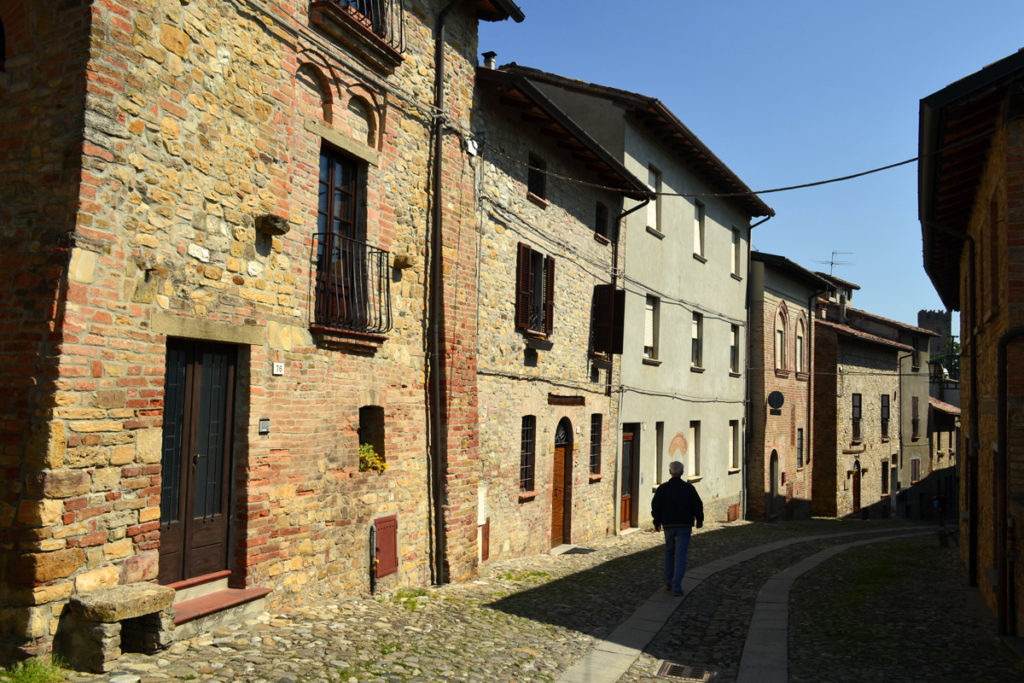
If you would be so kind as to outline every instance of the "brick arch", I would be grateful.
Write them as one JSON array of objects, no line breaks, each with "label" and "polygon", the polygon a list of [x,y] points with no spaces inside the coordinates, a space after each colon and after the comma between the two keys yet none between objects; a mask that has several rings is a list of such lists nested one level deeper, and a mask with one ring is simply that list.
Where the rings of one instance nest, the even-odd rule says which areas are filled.
[{"label": "brick arch", "polygon": [[783,347],[781,350],[781,362],[774,362],[777,354],[773,354],[773,363],[776,369],[789,369],[789,361],[788,349],[791,335],[790,315],[786,301],[781,301],[778,306],[773,319],[772,333],[771,334],[773,352],[778,344],[776,332],[780,324],[783,332]]},{"label": "brick arch", "polygon": [[346,89],[346,96],[345,109],[350,131],[354,138],[375,149],[379,149],[380,135],[381,105],[377,94],[366,86],[357,83],[349,85]]},{"label": "brick arch", "polygon": [[[334,99],[329,77],[325,72],[323,68],[309,61],[300,64],[295,73],[296,92],[300,111],[309,114],[315,111],[319,111],[319,117],[325,122],[330,124],[334,116]],[[302,85],[307,86],[304,93]]]}]

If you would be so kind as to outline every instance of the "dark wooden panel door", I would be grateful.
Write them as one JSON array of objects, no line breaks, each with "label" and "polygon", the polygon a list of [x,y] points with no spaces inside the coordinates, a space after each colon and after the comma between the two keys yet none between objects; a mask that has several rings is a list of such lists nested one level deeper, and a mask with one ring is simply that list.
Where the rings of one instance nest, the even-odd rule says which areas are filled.
[{"label": "dark wooden panel door", "polygon": [[552,547],[563,544],[564,506],[564,486],[565,468],[564,464],[565,446],[555,446],[553,469],[551,509],[552,513],[551,522],[551,543]]},{"label": "dark wooden panel door", "polygon": [[224,569],[227,563],[232,419],[237,348],[229,345],[172,339],[168,340],[162,454],[161,529],[159,581],[167,583]]},{"label": "dark wooden panel door", "polygon": [[855,469],[853,476],[852,485],[853,507],[853,513],[859,513],[861,509],[861,478],[859,469]]},{"label": "dark wooden panel door", "polygon": [[620,489],[621,502],[620,507],[621,512],[620,519],[620,529],[626,529],[633,526],[632,514],[633,474],[634,467],[633,438],[632,432],[623,432],[622,453],[620,480],[621,484]]}]

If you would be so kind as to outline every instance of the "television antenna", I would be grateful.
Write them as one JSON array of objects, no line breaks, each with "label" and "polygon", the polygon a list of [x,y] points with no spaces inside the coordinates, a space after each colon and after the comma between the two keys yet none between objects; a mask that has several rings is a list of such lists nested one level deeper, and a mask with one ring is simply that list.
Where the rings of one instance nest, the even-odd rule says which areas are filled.
[{"label": "television antenna", "polygon": [[853,262],[841,260],[837,260],[837,257],[845,255],[849,255],[853,253],[852,251],[841,251],[833,250],[831,253],[831,259],[827,261],[816,261],[816,263],[827,265],[829,265],[829,275],[833,275],[833,270],[835,266],[854,265]]}]

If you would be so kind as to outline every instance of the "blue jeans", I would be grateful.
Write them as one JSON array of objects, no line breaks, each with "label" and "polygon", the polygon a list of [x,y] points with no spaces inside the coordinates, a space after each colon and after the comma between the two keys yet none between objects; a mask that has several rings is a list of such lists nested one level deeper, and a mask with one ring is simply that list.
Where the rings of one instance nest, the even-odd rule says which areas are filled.
[{"label": "blue jeans", "polygon": [[665,568],[664,575],[666,584],[670,584],[673,591],[681,591],[681,583],[686,570],[687,554],[692,531],[692,526],[680,526],[678,527],[663,527],[665,538]]}]

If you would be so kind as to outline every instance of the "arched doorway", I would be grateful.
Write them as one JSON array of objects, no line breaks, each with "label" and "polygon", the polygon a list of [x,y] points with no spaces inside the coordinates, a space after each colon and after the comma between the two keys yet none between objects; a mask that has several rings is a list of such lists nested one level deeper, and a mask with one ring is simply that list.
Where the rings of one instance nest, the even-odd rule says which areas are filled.
[{"label": "arched doorway", "polygon": [[552,483],[551,534],[551,548],[571,541],[571,533],[572,456],[573,450],[571,421],[567,418],[562,418],[556,427]]},{"label": "arched doorway", "polygon": [[780,472],[779,457],[777,451],[773,449],[770,458],[770,478],[769,489],[768,512],[769,518],[779,515],[779,490]]}]

